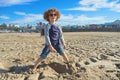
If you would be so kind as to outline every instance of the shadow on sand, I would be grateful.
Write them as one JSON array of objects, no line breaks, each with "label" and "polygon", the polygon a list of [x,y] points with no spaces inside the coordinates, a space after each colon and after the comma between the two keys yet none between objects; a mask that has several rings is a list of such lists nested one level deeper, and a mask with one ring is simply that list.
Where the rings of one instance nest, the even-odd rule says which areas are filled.
[{"label": "shadow on sand", "polygon": [[[9,70],[0,69],[0,73],[9,73],[7,72],[11,73],[15,73],[20,74],[26,72],[28,72],[32,67],[33,69],[33,65],[29,65],[25,66],[13,66],[9,68]],[[54,70],[58,73],[67,73],[68,72],[65,65],[55,62],[50,62],[52,63],[46,64],[43,63],[38,66],[38,69],[42,67],[44,67],[48,66]]]},{"label": "shadow on sand", "polygon": [[25,66],[14,66],[10,67],[9,71],[7,72],[13,73],[17,73],[18,74],[23,73],[29,71],[29,69],[30,69],[34,66],[32,65],[29,65]]},{"label": "shadow on sand", "polygon": [[8,70],[0,69],[0,73],[4,73],[8,72]]},{"label": "shadow on sand", "polygon": [[49,64],[50,67],[58,73],[67,73],[68,71],[66,68],[66,66],[62,64],[55,62],[53,62]]}]

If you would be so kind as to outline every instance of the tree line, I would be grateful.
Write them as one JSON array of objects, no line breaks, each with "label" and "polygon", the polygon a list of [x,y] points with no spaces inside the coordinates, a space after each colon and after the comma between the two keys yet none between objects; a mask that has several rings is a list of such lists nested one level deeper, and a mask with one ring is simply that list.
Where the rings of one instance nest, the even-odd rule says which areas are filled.
[{"label": "tree line", "polygon": [[68,28],[63,28],[63,32],[93,32],[91,31],[96,32],[120,32],[120,27],[114,28],[115,27],[111,28],[106,28],[102,27],[104,28],[80,28],[82,29],[75,28],[71,29],[73,28],[69,29],[71,28],[66,29]]},{"label": "tree line", "polygon": [[[98,32],[120,32],[120,25],[99,25],[96,27],[91,27],[81,26],[83,27],[79,26],[71,26],[73,27],[69,26],[63,26],[62,28],[64,33],[65,32],[93,32],[91,31]],[[30,31],[28,32],[38,32],[42,31],[43,32],[42,28],[40,31],[40,27],[39,29],[40,25],[36,26],[37,27],[36,30],[37,31],[33,30],[32,29],[33,26],[28,25],[25,27],[17,27],[13,25],[8,25],[4,23],[2,24],[0,24],[0,30],[8,30],[12,31],[19,32],[20,30],[25,32]],[[27,31],[24,31],[25,30]]]},{"label": "tree line", "polygon": [[117,25],[99,25],[96,27],[90,27],[84,26],[80,27],[82,26],[72,27],[68,27],[64,26],[63,29],[64,32],[120,32],[120,24],[119,26]]},{"label": "tree line", "polygon": [[4,23],[0,25],[0,30],[6,30],[15,31],[19,31],[20,29],[20,28],[13,26],[15,25],[7,26],[8,25]]}]

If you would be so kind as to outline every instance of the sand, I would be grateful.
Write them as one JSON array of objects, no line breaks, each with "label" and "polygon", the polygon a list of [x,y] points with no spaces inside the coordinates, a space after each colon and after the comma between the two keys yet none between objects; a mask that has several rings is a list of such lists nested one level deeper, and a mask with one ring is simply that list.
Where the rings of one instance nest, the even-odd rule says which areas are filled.
[{"label": "sand", "polygon": [[64,33],[64,37],[67,45],[67,47],[65,51],[69,58],[74,69],[75,70],[71,73],[67,70],[65,66],[64,61],[61,56],[57,53],[50,53],[46,59],[41,63],[39,67],[34,73],[30,71],[42,50],[45,44],[44,37],[41,37],[39,33],[0,33],[0,80],[120,80],[120,33],[118,32],[70,32],[72,33],[67,32],[69,33]]}]

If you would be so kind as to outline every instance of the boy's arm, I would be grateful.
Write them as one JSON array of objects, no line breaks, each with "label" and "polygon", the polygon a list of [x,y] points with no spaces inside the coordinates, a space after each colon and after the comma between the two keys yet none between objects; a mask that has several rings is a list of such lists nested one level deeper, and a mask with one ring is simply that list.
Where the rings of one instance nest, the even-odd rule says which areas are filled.
[{"label": "boy's arm", "polygon": [[60,31],[60,40],[64,47],[65,49],[66,47],[65,40],[64,39],[63,32],[61,27],[59,27]]},{"label": "boy's arm", "polygon": [[51,45],[51,44],[49,36],[49,33],[50,25],[48,24],[44,27],[44,31],[46,43],[47,45]]}]

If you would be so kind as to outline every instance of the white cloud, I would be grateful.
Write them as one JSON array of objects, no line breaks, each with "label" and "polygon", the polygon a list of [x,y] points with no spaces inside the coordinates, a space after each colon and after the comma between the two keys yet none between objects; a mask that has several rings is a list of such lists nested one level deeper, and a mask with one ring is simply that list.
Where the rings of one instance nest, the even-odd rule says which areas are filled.
[{"label": "white cloud", "polygon": [[22,12],[16,11],[17,12],[13,12],[18,15],[24,15],[22,16],[27,15],[25,12]]},{"label": "white cloud", "polygon": [[[105,17],[99,16],[93,17],[89,17],[85,15],[81,15],[77,16],[71,14],[65,15],[61,14],[61,17],[58,21],[59,24],[64,25],[69,25],[67,24],[74,25],[79,24],[80,25],[89,24],[96,23],[94,24],[107,22],[105,19]],[[47,21],[43,20],[43,15],[41,14],[32,14],[28,13],[28,14],[24,12],[16,12],[14,13],[23,17],[23,18],[13,21],[10,22],[13,23],[17,23],[22,24],[26,23],[24,24],[31,23],[37,23],[39,21],[40,22],[41,21],[45,22]]]},{"label": "white cloud", "polygon": [[2,15],[1,14],[0,19],[9,19],[9,17],[4,15]]},{"label": "white cloud", "polygon": [[11,21],[11,23],[19,23],[21,24],[26,23],[35,22],[35,21],[43,19],[43,15],[41,14],[29,14],[31,13],[28,14],[24,12],[15,12],[15,14],[20,15],[24,18],[22,18],[14,21]]},{"label": "white cloud", "polygon": [[119,12],[120,12],[120,5],[119,0],[113,0],[115,1],[107,0],[80,0],[78,4],[79,4],[79,7],[70,8],[67,10],[77,10],[90,11],[94,11],[100,8],[107,8],[111,10],[113,10]]},{"label": "white cloud", "polygon": [[68,25],[69,24],[73,25],[77,24],[81,25],[86,24],[94,24],[92,23],[97,24],[106,22],[108,21],[104,18],[106,17],[101,16],[91,17],[89,17],[85,15],[81,15],[76,17],[73,15],[67,15],[69,16],[62,15],[59,21],[60,24]]},{"label": "white cloud", "polygon": [[77,7],[73,8],[66,9],[68,10],[76,10],[89,11],[96,11],[96,8],[92,7]]},{"label": "white cloud", "polygon": [[110,4],[111,6],[111,10],[115,11],[120,12],[120,4],[117,4],[116,6],[117,1],[115,2],[114,2]]},{"label": "white cloud", "polygon": [[20,4],[29,3],[37,0],[0,0],[0,6],[8,6]]},{"label": "white cloud", "polygon": [[67,16],[62,14],[60,19],[65,20],[73,19],[74,18],[73,15],[70,14],[68,15]]}]

